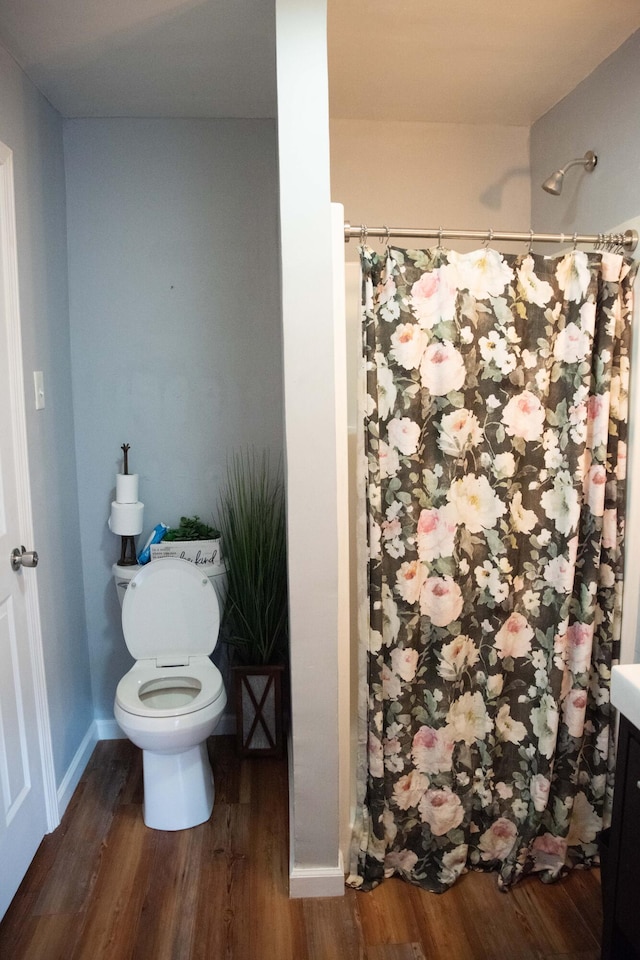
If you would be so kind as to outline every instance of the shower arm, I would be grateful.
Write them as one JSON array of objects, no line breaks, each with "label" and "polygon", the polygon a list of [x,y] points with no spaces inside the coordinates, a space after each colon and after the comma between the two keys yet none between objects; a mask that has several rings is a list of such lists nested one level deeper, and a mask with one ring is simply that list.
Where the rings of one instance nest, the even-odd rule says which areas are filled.
[{"label": "shower arm", "polygon": [[557,172],[564,176],[569,169],[577,165],[582,165],[587,172],[591,172],[595,167],[597,163],[597,157],[591,150],[583,157],[574,159],[569,162]]}]

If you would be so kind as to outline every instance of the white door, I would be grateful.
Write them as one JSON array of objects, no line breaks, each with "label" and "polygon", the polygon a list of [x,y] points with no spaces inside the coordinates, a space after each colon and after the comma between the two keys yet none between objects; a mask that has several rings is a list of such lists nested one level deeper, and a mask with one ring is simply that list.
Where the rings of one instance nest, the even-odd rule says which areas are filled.
[{"label": "white door", "polygon": [[0,917],[5,913],[45,833],[56,824],[57,814],[51,756],[51,746],[45,688],[37,594],[37,570],[20,565],[14,571],[10,561],[12,551],[25,545],[28,551],[33,550],[26,443],[24,393],[20,336],[12,157],[11,151],[0,142]]}]

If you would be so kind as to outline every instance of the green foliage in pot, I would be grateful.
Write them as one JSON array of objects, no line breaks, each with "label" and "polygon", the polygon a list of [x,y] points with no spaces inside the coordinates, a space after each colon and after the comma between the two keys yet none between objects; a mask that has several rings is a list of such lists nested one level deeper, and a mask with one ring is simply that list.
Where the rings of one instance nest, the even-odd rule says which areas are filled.
[{"label": "green foliage in pot", "polygon": [[182,517],[180,520],[180,526],[176,528],[170,528],[164,536],[163,540],[174,541],[214,540],[219,538],[220,534],[218,530],[202,522],[198,516],[190,517]]},{"label": "green foliage in pot", "polygon": [[257,666],[285,662],[287,655],[288,626],[285,504],[284,483],[281,465],[275,471],[271,468],[268,454],[245,453],[235,455],[227,467],[227,477],[220,496],[218,524],[222,535],[222,545],[227,571],[228,586],[222,625],[222,636],[234,649],[235,659],[239,664]]}]

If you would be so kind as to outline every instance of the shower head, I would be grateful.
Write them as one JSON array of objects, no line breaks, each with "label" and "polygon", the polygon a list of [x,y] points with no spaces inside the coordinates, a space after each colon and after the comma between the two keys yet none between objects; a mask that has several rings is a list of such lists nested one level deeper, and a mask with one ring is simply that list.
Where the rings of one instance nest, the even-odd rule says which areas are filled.
[{"label": "shower head", "polygon": [[564,170],[559,170],[554,173],[542,184],[542,188],[547,192],[555,196],[561,195],[564,177]]},{"label": "shower head", "polygon": [[563,186],[564,176],[568,169],[576,165],[583,165],[586,172],[592,172],[597,163],[597,155],[592,151],[588,151],[583,158],[575,159],[571,161],[562,168],[556,171],[542,184],[542,188],[547,192],[555,196],[560,195]]}]

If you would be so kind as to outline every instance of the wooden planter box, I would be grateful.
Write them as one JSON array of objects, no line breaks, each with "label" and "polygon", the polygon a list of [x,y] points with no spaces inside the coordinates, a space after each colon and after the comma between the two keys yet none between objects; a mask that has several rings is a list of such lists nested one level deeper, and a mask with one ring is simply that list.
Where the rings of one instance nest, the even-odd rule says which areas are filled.
[{"label": "wooden planter box", "polygon": [[238,754],[243,757],[272,757],[281,756],[284,750],[284,711],[283,688],[284,667],[280,665],[251,667],[239,666],[233,667],[236,717],[236,734]]}]

